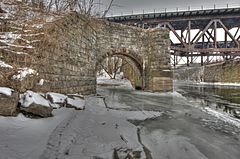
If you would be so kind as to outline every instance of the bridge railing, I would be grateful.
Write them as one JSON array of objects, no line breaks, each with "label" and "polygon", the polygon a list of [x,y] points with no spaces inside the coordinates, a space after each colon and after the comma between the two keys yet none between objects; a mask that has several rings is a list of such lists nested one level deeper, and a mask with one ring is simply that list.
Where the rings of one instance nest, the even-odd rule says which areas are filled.
[{"label": "bridge railing", "polygon": [[228,4],[230,3],[224,4],[214,4],[206,6],[206,5],[197,6],[191,5],[184,7],[166,8],[149,9],[137,10],[127,10],[120,12],[110,12],[107,16],[107,17],[124,16],[130,15],[145,14],[162,13],[174,12],[189,11],[205,10],[216,9],[236,8],[240,7],[240,2],[238,3],[234,3]]}]

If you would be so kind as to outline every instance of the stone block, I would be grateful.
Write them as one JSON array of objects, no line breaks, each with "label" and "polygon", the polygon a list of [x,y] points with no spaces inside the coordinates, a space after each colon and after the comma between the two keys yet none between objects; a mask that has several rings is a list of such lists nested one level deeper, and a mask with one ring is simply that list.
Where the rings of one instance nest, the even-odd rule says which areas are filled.
[{"label": "stone block", "polygon": [[22,111],[27,114],[28,114],[41,117],[45,118],[46,117],[51,117],[52,115],[53,108],[52,107],[48,107],[33,103],[28,107],[22,107],[20,108],[21,110]]},{"label": "stone block", "polygon": [[5,94],[0,94],[0,115],[5,116],[16,116],[17,114],[17,108],[19,100],[19,93],[15,92],[13,92],[11,96],[3,95]]},{"label": "stone block", "polygon": [[173,87],[172,78],[166,77],[153,77],[152,82],[152,91],[157,91],[155,92],[161,91],[165,91],[163,92],[168,91],[172,91],[173,89]]}]

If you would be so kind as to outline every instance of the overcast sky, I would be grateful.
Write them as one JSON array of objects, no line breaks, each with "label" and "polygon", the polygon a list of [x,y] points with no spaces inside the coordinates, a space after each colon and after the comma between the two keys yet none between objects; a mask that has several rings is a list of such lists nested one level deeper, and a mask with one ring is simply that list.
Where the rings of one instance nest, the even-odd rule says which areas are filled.
[{"label": "overcast sky", "polygon": [[[227,6],[227,2],[229,5],[229,7],[237,6],[240,7],[240,0],[114,0],[114,4],[118,6],[116,6],[112,7],[111,12],[111,13],[116,14],[121,14],[122,11],[124,15],[125,14],[128,14],[132,12],[138,13],[143,11],[141,10],[145,10],[145,12],[149,12],[154,10],[155,8],[156,12],[160,12],[158,11],[164,11],[164,8],[167,8],[168,11],[172,11],[175,10],[176,12],[176,8],[179,8],[179,10],[186,10],[190,5],[191,9],[201,9],[201,5],[205,8],[213,8],[215,3],[217,8],[223,7]],[[108,0],[100,0],[103,1],[110,1]]]}]

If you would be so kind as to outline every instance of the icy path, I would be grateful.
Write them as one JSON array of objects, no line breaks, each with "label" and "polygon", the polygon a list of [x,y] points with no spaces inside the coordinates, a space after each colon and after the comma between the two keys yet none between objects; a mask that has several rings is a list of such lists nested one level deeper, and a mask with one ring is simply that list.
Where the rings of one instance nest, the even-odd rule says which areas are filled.
[{"label": "icy path", "polygon": [[139,153],[141,157],[139,158],[146,158],[144,153],[143,146],[139,141],[139,138],[137,132],[137,127],[126,120],[131,119],[145,120],[149,118],[154,118],[159,117],[162,113],[154,112],[156,113],[145,111],[146,112],[139,111],[135,111],[129,112],[110,110],[106,109],[105,104],[102,98],[90,97],[85,101],[87,101],[86,110],[81,112],[77,111],[69,118],[64,121],[54,130],[49,139],[47,147],[44,152],[40,158],[42,159],[53,158],[76,159],[74,158],[88,159],[96,157],[107,159],[112,159],[115,150],[123,156],[130,152]]},{"label": "icy path", "polygon": [[102,97],[88,97],[86,100],[86,109],[83,111],[75,111],[77,110],[63,108],[54,110],[54,117],[43,119],[30,119],[25,117],[21,114],[17,117],[0,117],[0,134],[1,132],[0,141],[0,159],[33,159],[37,158],[44,159],[67,158],[72,159],[76,158],[87,159],[97,157],[101,157],[105,159],[112,159],[114,153],[118,153],[118,155],[125,156],[128,154],[134,154],[140,158],[144,159],[146,148],[143,149],[144,145],[138,140],[141,140],[136,126],[126,120],[138,120],[143,121],[161,116],[161,112],[147,111],[131,111],[107,109]]},{"label": "icy path", "polygon": [[18,117],[0,117],[0,159],[37,159],[43,151],[47,143],[49,137],[53,130],[65,119],[70,117],[73,112],[73,109],[64,109],[54,110],[54,118],[38,119],[30,119],[25,117],[21,114],[18,115]]}]

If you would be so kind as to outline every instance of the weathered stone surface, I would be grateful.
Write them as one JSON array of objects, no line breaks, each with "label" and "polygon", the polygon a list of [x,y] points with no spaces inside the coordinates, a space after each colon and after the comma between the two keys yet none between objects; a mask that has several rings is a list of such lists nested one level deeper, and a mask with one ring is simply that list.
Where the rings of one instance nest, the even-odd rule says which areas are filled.
[{"label": "weathered stone surface", "polygon": [[240,61],[227,61],[227,62],[215,64],[199,67],[194,67],[179,69],[175,70],[174,75],[174,79],[179,80],[189,81],[200,82],[216,82],[235,83],[240,83]]},{"label": "weathered stone surface", "polygon": [[210,66],[205,66],[204,71],[204,81],[207,82],[219,82],[236,83],[240,83],[240,61],[226,61],[226,62],[218,64],[208,65]]},{"label": "weathered stone surface", "polygon": [[168,77],[153,77],[152,85],[152,89],[151,90],[155,92],[162,91],[168,91],[172,89],[172,78]]},{"label": "weathered stone surface", "polygon": [[11,96],[3,95],[5,94],[0,94],[0,115],[7,116],[16,116],[17,114],[17,109],[19,98],[19,94],[17,92],[13,92]]},{"label": "weathered stone surface", "polygon": [[53,108],[52,107],[48,107],[33,103],[28,107],[20,107],[20,110],[24,112],[25,113],[36,116],[41,117],[49,117],[53,116],[52,113]]},{"label": "weathered stone surface", "polygon": [[[6,61],[11,64],[18,63],[22,65],[22,67],[30,66],[40,74],[34,79],[30,79],[22,84],[19,88],[22,91],[29,89],[39,92],[47,92],[51,91],[66,94],[72,94],[76,93],[83,94],[92,94],[96,92],[96,69],[103,59],[110,55],[115,56],[127,57],[139,71],[141,76],[140,80],[145,90],[146,89],[152,89],[154,77],[163,77],[170,78],[170,74],[160,74],[163,69],[170,68],[169,62],[170,58],[169,47],[170,43],[169,36],[169,31],[165,29],[151,29],[146,30],[142,29],[108,22],[87,17],[76,13],[72,13],[61,18],[53,23],[49,24],[41,30],[45,33],[38,39],[38,43],[31,52],[29,52],[27,57],[20,58],[16,55],[9,54],[3,55]],[[44,83],[41,85],[36,84],[40,79],[44,79]],[[27,58],[29,58],[27,63],[23,63]],[[154,71],[159,73],[154,75]],[[139,80],[134,83],[140,83]],[[162,89],[157,90],[166,90],[166,88]],[[133,82],[135,80],[129,79]],[[12,59],[14,55],[14,61]],[[168,87],[170,91],[172,89]]]}]

